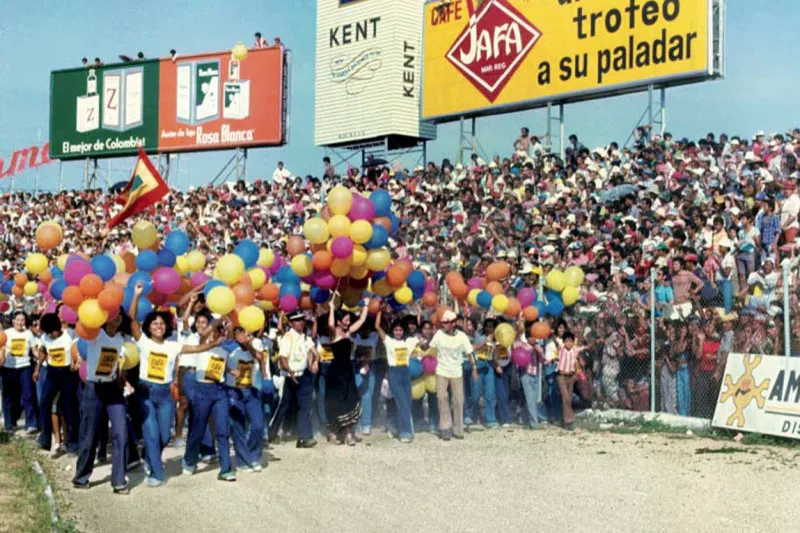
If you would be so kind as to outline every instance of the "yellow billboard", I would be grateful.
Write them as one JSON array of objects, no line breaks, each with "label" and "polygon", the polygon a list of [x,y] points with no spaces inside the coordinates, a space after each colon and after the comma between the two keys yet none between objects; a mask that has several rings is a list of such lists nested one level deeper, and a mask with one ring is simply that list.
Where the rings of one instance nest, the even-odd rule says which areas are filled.
[{"label": "yellow billboard", "polygon": [[425,6],[422,115],[425,120],[442,121],[458,117],[482,115],[622,93],[655,84],[677,84],[706,79],[715,75],[714,61],[715,45],[715,27],[711,0],[430,0]]}]

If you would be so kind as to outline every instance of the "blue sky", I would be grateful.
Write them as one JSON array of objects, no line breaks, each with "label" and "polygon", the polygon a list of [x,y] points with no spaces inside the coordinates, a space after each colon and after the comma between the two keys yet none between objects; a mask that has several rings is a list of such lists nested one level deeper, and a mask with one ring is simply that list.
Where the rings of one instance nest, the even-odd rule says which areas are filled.
[{"label": "blue sky", "polygon": [[[122,52],[133,56],[140,49],[149,57],[166,55],[171,47],[185,53],[230,49],[239,39],[249,44],[258,29],[270,40],[278,35],[293,52],[290,141],[287,146],[249,151],[248,178],[269,177],[280,158],[297,174],[319,173],[324,150],[313,145],[315,1],[241,0],[234,2],[199,0],[89,2],[85,0],[3,0],[0,15],[0,158],[9,156],[13,148],[36,144],[39,131],[43,144],[47,138],[50,70],[78,66],[82,56],[110,61]],[[782,131],[800,125],[800,101],[798,94],[800,50],[795,43],[797,0],[737,0],[728,2],[727,31],[727,76],[726,80],[672,89],[667,92],[667,126],[677,136],[699,137],[709,131],[751,135],[757,130]],[[566,132],[576,132],[587,145],[594,146],[617,140],[623,143],[646,106],[646,93],[566,106]],[[544,109],[478,119],[478,139],[485,152],[506,154],[521,125],[543,134],[547,126]],[[179,176],[173,172],[171,181],[182,188],[209,182],[231,156],[230,152],[182,155]],[[457,124],[439,125],[438,139],[428,145],[428,159],[455,158],[459,140]],[[63,164],[64,185],[69,188],[80,187],[84,167],[82,161]],[[40,189],[56,190],[60,166],[55,163],[38,171]],[[126,178],[133,160],[126,158],[112,161],[112,183]],[[28,171],[16,177],[15,188],[33,189],[35,172]],[[0,182],[0,190],[7,190],[12,183],[7,179]],[[107,171],[109,163],[101,162],[101,170]],[[406,165],[413,165],[416,160],[406,158]]]}]

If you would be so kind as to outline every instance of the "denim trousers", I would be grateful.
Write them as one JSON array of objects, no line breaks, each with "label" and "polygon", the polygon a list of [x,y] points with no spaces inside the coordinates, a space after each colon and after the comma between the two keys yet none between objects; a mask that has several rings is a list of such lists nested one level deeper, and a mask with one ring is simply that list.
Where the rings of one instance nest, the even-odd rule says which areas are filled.
[{"label": "denim trousers", "polygon": [[283,395],[277,408],[273,422],[274,426],[269,430],[276,434],[280,423],[286,419],[294,404],[297,409],[297,430],[298,438],[302,440],[313,440],[313,428],[311,418],[313,395],[313,376],[307,369],[302,375],[296,376],[297,384],[287,376],[284,384]]},{"label": "denim trousers", "polygon": [[524,372],[521,378],[521,383],[525,398],[529,426],[538,426],[540,422],[538,407],[538,400],[540,385],[540,375],[531,375]]},{"label": "denim trousers", "polygon": [[233,438],[237,466],[252,466],[260,463],[263,453],[264,415],[257,389],[251,388],[234,388],[228,387],[227,392],[230,404],[230,411],[229,415]]},{"label": "denim trousers", "polygon": [[205,383],[194,381],[190,388],[188,397],[192,412],[183,462],[190,467],[196,467],[205,435],[208,431],[209,420],[213,413],[214,423],[214,431],[220,465],[220,473],[224,474],[232,470],[229,439],[230,434],[229,423],[229,417],[230,401],[222,384],[214,383]]},{"label": "denim trousers", "polygon": [[71,452],[77,451],[78,447],[79,414],[78,407],[78,386],[80,381],[77,372],[73,372],[70,367],[54,367],[50,366],[46,375],[42,390],[42,395],[40,404],[41,422],[41,432],[38,439],[39,445],[44,449],[50,449],[52,441],[52,433],[53,429],[51,413],[53,404],[56,394],[60,392],[62,411],[66,427],[66,438],[67,449]]},{"label": "denim trousers", "polygon": [[500,424],[506,424],[512,421],[509,398],[510,390],[511,364],[502,369],[504,373],[498,374],[492,371],[495,381],[495,390],[497,402],[497,419]]},{"label": "denim trousers", "polygon": [[2,380],[2,400],[4,423],[6,431],[13,431],[20,416],[24,410],[26,428],[38,428],[34,394],[35,389],[33,380],[31,366],[21,368],[1,368]]},{"label": "denim trousers", "polygon": [[363,376],[360,372],[360,368],[355,368],[355,374],[356,384],[360,397],[362,411],[360,421],[360,426],[362,430],[371,429],[373,418],[373,401],[374,397],[376,377],[372,362],[369,364],[367,375]]},{"label": "denim trousers", "polygon": [[390,390],[393,397],[393,402],[395,407],[396,425],[400,438],[412,438],[414,432],[411,411],[411,381],[408,366],[388,366],[388,381]]},{"label": "denim trousers", "polygon": [[116,382],[106,383],[87,382],[83,390],[80,414],[80,435],[76,471],[73,482],[79,484],[87,484],[92,474],[95,457],[95,453],[99,445],[102,425],[111,424],[112,444],[112,472],[111,481],[113,489],[125,487],[125,477],[127,434],[127,426],[125,402],[120,384]]},{"label": "denim trousers", "polygon": [[324,432],[327,427],[327,422],[325,406],[325,388],[327,372],[330,366],[330,362],[319,362],[319,371],[316,376],[317,388],[316,386],[317,409],[317,416],[319,423],[319,427]]},{"label": "denim trousers", "polygon": [[689,370],[688,366],[678,366],[676,374],[677,410],[679,415],[684,416],[689,416],[691,407],[691,395]]},{"label": "denim trousers", "polygon": [[172,422],[174,417],[175,405],[170,392],[170,384],[159,384],[142,380],[139,385],[138,392],[143,419],[142,430],[144,445],[144,458],[151,471],[151,477],[160,481],[164,481],[164,475],[161,456],[164,448],[169,441]]},{"label": "denim trousers", "polygon": [[481,421],[480,410],[480,399],[483,395],[485,403],[484,407],[483,420],[486,425],[490,427],[496,427],[498,424],[496,414],[497,400],[495,386],[495,375],[494,371],[486,361],[479,360],[477,364],[478,378],[474,380],[471,371],[469,376],[465,381],[469,380],[471,384],[471,394],[470,403],[472,407],[470,414],[473,421],[477,423]]}]

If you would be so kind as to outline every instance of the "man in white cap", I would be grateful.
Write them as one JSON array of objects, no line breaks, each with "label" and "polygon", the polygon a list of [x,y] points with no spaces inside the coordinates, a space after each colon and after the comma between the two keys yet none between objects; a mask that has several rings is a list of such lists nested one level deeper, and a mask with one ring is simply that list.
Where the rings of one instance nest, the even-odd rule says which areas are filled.
[{"label": "man in white cap", "polygon": [[[441,319],[442,330],[437,331],[430,343],[431,348],[435,349],[437,353],[437,360],[436,377],[440,435],[443,440],[450,440],[450,438],[463,439],[464,425],[464,396],[462,364],[465,356],[472,353],[472,345],[464,332],[455,330],[457,316],[454,312],[448,310],[443,315]],[[451,395],[452,397],[452,412],[451,409]]]}]

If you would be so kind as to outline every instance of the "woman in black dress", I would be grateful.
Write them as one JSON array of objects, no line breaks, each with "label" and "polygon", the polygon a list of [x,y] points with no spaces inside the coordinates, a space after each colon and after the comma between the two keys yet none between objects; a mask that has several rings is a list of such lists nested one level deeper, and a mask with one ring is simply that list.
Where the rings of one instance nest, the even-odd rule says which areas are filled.
[{"label": "woman in black dress", "polygon": [[325,384],[325,403],[326,415],[329,432],[338,437],[338,444],[345,442],[350,446],[355,445],[354,427],[358,422],[361,412],[358,392],[355,381],[354,367],[351,361],[352,343],[350,337],[360,329],[367,319],[369,300],[365,300],[359,320],[352,324],[352,315],[348,313],[342,315],[336,320],[334,307],[331,303],[329,314],[330,348],[333,353],[333,360],[328,368]]}]

